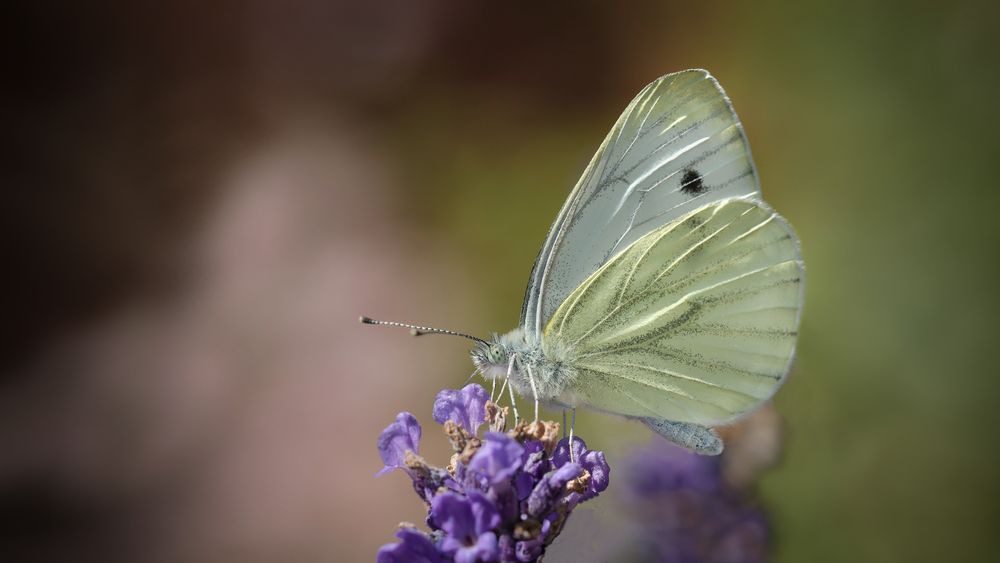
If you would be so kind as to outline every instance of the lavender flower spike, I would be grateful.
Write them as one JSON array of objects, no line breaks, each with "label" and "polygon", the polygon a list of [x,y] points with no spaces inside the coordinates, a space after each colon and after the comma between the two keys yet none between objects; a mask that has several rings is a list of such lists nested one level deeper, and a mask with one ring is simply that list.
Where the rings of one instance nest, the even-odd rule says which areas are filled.
[{"label": "lavender flower spike", "polygon": [[418,453],[419,443],[421,436],[421,427],[415,417],[410,412],[402,412],[397,415],[396,420],[384,429],[378,438],[377,447],[385,467],[375,475],[381,475],[394,469],[400,468],[405,469],[405,456],[407,451]]},{"label": "lavender flower spike", "polygon": [[496,408],[487,409],[489,402],[484,389],[477,385],[469,385],[460,390],[445,390],[439,393],[434,405],[434,419],[444,425],[443,432],[452,443],[453,453],[446,468],[434,466],[416,454],[421,434],[420,426],[410,413],[402,412],[382,433],[378,442],[379,452],[386,467],[382,472],[402,467],[413,481],[414,490],[429,509],[425,522],[429,532],[418,531],[406,523],[397,535],[401,542],[382,546],[377,555],[377,563],[415,562],[420,563],[459,562],[536,563],[544,557],[577,505],[595,496],[607,487],[610,470],[602,452],[587,450],[583,440],[573,440],[573,462],[569,462],[570,442],[564,439],[557,445],[558,424],[551,421],[521,422],[507,432],[486,432],[481,438],[476,434],[484,421],[501,428],[488,418],[498,413]]},{"label": "lavender flower spike", "polygon": [[477,384],[470,384],[459,390],[446,389],[439,392],[435,399],[433,409],[433,418],[437,423],[442,424],[449,420],[454,422],[466,430],[470,435],[475,436],[480,425],[485,421],[485,405],[489,398],[484,388]]}]

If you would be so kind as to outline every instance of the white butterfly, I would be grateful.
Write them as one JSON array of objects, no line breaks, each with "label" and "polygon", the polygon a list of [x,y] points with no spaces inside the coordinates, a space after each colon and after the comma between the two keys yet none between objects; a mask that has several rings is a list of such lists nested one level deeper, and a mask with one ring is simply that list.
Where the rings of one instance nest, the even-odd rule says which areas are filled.
[{"label": "white butterfly", "polygon": [[[531,272],[518,329],[486,341],[479,339],[471,353],[474,364],[488,379],[506,378],[514,392],[534,398],[536,419],[539,401],[567,409],[585,407],[637,419],[671,441],[702,454],[720,454],[724,444],[711,427],[731,422],[765,403],[783,383],[792,362],[803,297],[803,265],[796,236],[788,224],[762,201],[758,180],[744,131],[719,83],[705,70],[688,70],[663,76],[643,89],[626,108],[594,156],[551,227]],[[406,325],[420,333],[448,331]],[[393,324],[362,318],[371,324]]]}]

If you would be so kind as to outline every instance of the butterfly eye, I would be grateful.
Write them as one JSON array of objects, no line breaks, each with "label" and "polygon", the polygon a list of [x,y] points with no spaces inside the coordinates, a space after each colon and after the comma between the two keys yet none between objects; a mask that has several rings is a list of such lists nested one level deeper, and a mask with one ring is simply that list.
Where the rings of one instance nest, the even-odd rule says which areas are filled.
[{"label": "butterfly eye", "polygon": [[686,169],[682,178],[680,191],[685,194],[694,196],[706,192],[708,188],[704,185],[702,176],[694,169],[690,168]]}]

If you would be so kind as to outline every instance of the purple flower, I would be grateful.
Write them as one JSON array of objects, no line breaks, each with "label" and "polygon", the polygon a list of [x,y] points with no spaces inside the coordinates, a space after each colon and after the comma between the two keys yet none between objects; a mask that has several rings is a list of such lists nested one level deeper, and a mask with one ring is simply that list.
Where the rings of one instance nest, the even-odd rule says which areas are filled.
[{"label": "purple flower", "polygon": [[501,519],[496,509],[487,497],[475,491],[471,491],[465,496],[449,492],[440,494],[434,498],[431,509],[432,518],[445,533],[440,549],[460,563],[496,560],[499,554],[497,539],[493,529],[500,525]]},{"label": "purple flower", "polygon": [[526,513],[533,517],[543,516],[554,508],[555,502],[566,493],[566,486],[571,480],[580,476],[583,472],[582,466],[571,462],[565,464],[560,468],[545,475],[533,489],[527,500]]},{"label": "purple flower", "polygon": [[410,412],[402,412],[397,415],[396,420],[384,429],[378,438],[377,447],[385,467],[375,475],[380,475],[397,468],[405,469],[405,459],[407,450],[418,454],[419,443],[421,436],[421,428],[415,417]]},{"label": "purple flower", "polygon": [[510,437],[505,434],[497,432],[489,432],[484,435],[483,444],[473,457],[468,468],[471,475],[484,479],[487,484],[494,486],[501,485],[509,480],[520,467],[522,462],[521,458],[524,448]]},{"label": "purple flower", "polygon": [[[596,496],[608,487],[610,480],[610,467],[606,460],[603,452],[588,450],[584,441],[578,437],[574,437],[572,445],[573,457],[580,466],[591,476],[587,489],[579,500],[588,500]],[[552,457],[553,464],[557,467],[561,467],[570,461],[570,447],[568,438],[563,438],[557,445]]]},{"label": "purple flower", "polygon": [[599,451],[587,451],[578,461],[581,466],[589,473],[590,479],[587,491],[583,495],[582,500],[587,500],[596,496],[607,488],[610,482],[610,467],[606,460],[603,452]]},{"label": "purple flower", "polygon": [[376,563],[442,563],[448,560],[438,549],[431,539],[425,534],[411,528],[404,528],[399,529],[396,535],[403,542],[384,545],[378,550],[376,557]]},{"label": "purple flower", "polygon": [[454,422],[466,430],[469,434],[474,436],[485,419],[485,406],[490,397],[483,387],[477,384],[470,384],[459,390],[446,389],[439,392],[435,399],[433,409],[433,418],[437,423],[442,424],[449,420]]},{"label": "purple flower", "polygon": [[543,444],[536,440],[531,440],[524,443],[524,451],[522,455],[522,467],[514,482],[517,493],[518,500],[524,501],[531,492],[534,486],[549,470],[552,464],[546,456]]}]

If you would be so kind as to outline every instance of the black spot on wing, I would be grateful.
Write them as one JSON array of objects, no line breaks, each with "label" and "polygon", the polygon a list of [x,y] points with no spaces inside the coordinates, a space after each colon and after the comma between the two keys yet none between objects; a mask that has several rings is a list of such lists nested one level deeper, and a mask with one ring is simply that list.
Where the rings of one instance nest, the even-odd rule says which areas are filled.
[{"label": "black spot on wing", "polygon": [[686,169],[681,180],[681,186],[680,191],[685,194],[693,196],[704,193],[707,189],[703,182],[702,176],[698,172],[693,169]]}]

